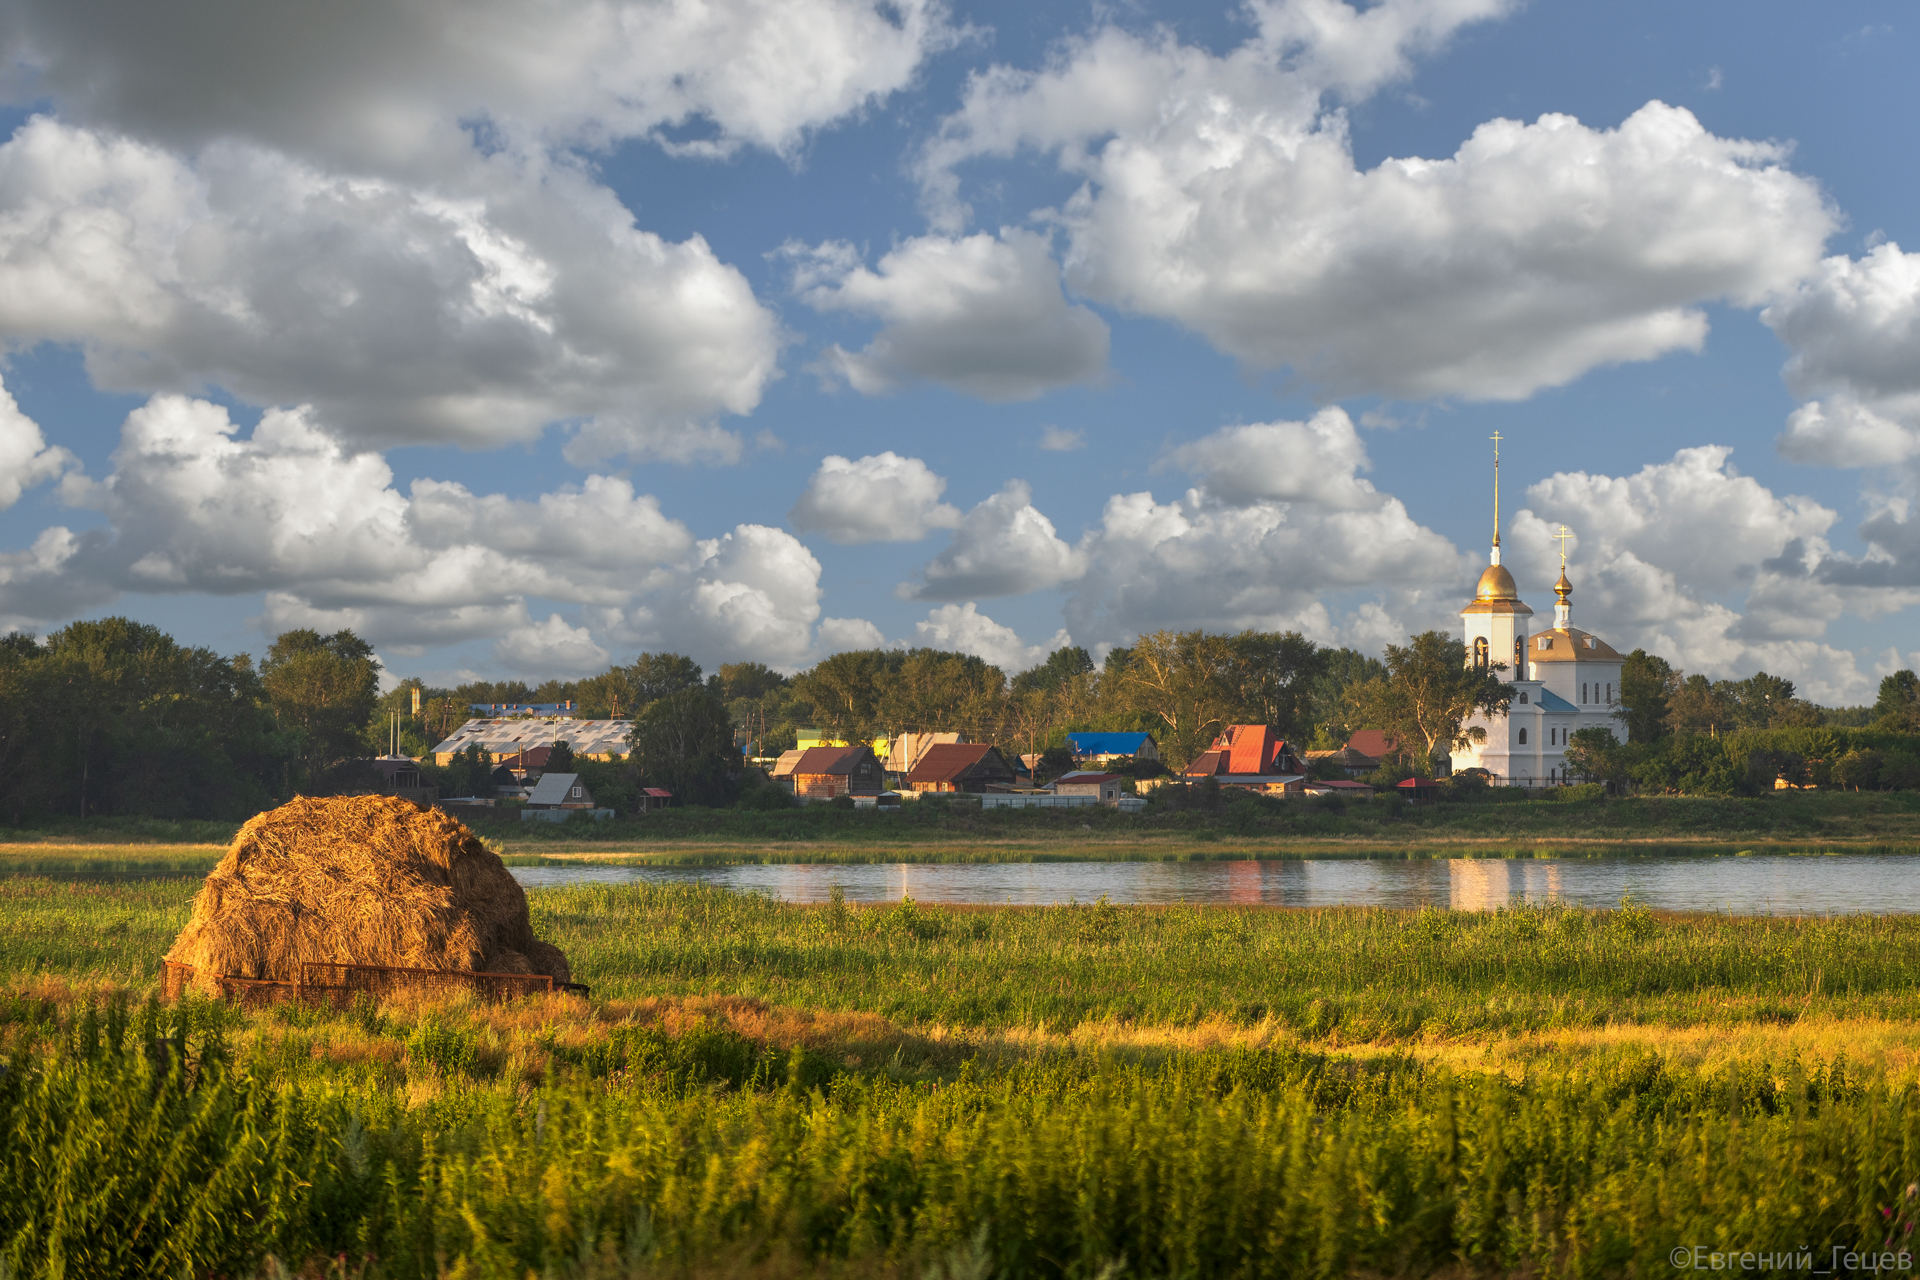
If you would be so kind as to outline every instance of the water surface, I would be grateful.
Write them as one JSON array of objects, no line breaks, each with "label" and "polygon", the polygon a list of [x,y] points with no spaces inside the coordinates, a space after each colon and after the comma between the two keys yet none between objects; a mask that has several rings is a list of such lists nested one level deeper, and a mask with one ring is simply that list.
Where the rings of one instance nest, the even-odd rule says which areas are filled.
[{"label": "water surface", "polygon": [[564,867],[512,867],[516,879],[529,888],[592,883],[708,884],[800,903],[825,901],[838,885],[849,902],[893,902],[905,896],[927,903],[1061,904],[1072,901],[1150,904],[1193,903],[1316,907],[1337,905],[1488,910],[1517,903],[1556,900],[1587,907],[1613,907],[1625,895],[1656,909],[1762,914],[1908,913],[1920,908],[1920,857],[1895,855],[1756,856],[1595,859],[1313,860],[1286,861],[974,863],[960,864],[802,864],[681,867],[582,864]]}]

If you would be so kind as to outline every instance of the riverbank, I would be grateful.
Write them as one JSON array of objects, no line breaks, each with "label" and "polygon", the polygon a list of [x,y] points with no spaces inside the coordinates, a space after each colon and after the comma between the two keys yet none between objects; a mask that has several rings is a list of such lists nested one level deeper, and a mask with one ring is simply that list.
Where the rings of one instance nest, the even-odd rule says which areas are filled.
[{"label": "riverbank", "polygon": [[[1798,793],[1748,798],[1649,797],[1566,799],[1521,798],[1410,805],[1391,799],[1361,801],[1229,799],[1212,806],[1152,809],[1137,816],[1103,808],[983,811],[969,806],[918,802],[895,813],[814,806],[772,811],[673,809],[596,824],[578,820],[562,824],[475,821],[474,830],[510,857],[578,856],[703,861],[731,859],[769,861],[1117,860],[1178,858],[1472,856],[1618,856],[1641,848],[1660,853],[1920,851],[1920,793]],[[156,851],[225,846],[239,823],[102,817],[0,828],[0,858],[30,856],[28,852],[147,846],[128,858],[162,856]]]}]

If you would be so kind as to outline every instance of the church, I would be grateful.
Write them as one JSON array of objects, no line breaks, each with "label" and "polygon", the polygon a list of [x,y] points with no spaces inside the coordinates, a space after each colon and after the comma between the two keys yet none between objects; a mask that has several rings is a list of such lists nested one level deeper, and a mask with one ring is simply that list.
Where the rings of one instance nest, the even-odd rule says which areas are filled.
[{"label": "church", "polygon": [[1569,775],[1564,755],[1572,733],[1588,727],[1606,727],[1618,741],[1626,741],[1625,723],[1617,717],[1623,656],[1598,637],[1570,625],[1572,586],[1567,575],[1563,548],[1553,628],[1535,631],[1528,626],[1534,611],[1520,599],[1513,575],[1501,565],[1496,458],[1496,521],[1489,566],[1480,577],[1474,598],[1461,610],[1469,664],[1507,663],[1514,694],[1505,718],[1472,717],[1467,723],[1485,730],[1486,739],[1451,754],[1452,771],[1486,768],[1494,785],[1533,787],[1560,785],[1576,780]]}]

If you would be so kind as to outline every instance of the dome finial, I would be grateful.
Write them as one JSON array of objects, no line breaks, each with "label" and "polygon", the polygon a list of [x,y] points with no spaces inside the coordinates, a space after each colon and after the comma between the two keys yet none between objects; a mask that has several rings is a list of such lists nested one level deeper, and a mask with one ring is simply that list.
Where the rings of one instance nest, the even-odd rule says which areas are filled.
[{"label": "dome finial", "polygon": [[1557,599],[1555,624],[1557,629],[1567,629],[1570,621],[1570,599],[1572,588],[1566,572],[1566,541],[1575,536],[1563,523],[1553,536],[1560,544],[1561,572],[1554,589]]},{"label": "dome finial", "polygon": [[1501,545],[1499,509],[1499,444],[1503,437],[1497,430],[1490,438],[1494,445],[1493,484],[1494,506],[1494,528],[1490,560],[1491,565],[1500,565],[1500,549]]}]

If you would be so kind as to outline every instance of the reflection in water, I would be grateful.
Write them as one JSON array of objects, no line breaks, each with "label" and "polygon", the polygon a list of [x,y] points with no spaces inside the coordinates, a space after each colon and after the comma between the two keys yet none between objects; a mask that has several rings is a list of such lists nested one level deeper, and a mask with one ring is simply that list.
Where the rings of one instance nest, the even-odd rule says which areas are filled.
[{"label": "reflection in water", "polygon": [[954,903],[1090,903],[1104,896],[1117,903],[1169,904],[1178,902],[1309,907],[1346,905],[1490,910],[1520,902],[1558,900],[1589,907],[1614,907],[1624,894],[1655,909],[1728,911],[1746,914],[1906,913],[1920,908],[1920,858],[1894,854],[1837,857],[1712,857],[1572,860],[1297,861],[823,865],[761,865],[693,868],[599,865],[510,868],[521,884],[532,887],[602,882],[703,883],[800,902],[824,902],[836,884],[854,902],[915,901]]}]

